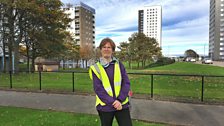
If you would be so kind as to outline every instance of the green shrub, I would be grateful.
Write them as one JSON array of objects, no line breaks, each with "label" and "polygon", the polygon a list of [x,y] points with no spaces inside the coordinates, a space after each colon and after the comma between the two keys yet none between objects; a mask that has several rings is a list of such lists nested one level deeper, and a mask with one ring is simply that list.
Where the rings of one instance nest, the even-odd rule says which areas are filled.
[{"label": "green shrub", "polygon": [[147,66],[146,67],[146,68],[150,68],[155,67],[167,65],[174,63],[175,63],[175,60],[167,57],[163,57],[159,58],[155,63],[150,64]]}]

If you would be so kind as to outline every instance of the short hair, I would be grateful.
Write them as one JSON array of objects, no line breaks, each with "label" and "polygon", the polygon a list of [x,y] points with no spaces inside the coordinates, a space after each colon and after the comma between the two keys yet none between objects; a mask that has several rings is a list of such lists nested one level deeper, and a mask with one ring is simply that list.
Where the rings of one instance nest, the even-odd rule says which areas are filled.
[{"label": "short hair", "polygon": [[104,47],[103,46],[107,44],[108,42],[111,46],[113,51],[115,51],[115,48],[116,46],[113,40],[108,37],[106,38],[104,38],[101,42],[99,46],[100,50]]}]

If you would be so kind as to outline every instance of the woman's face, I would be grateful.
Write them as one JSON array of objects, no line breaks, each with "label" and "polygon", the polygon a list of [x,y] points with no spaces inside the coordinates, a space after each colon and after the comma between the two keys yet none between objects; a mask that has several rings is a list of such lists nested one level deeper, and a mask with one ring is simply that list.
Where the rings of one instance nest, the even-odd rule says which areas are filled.
[{"label": "woman's face", "polygon": [[111,43],[107,43],[102,47],[101,52],[102,57],[106,58],[110,58],[111,57],[113,52],[112,47],[110,44]]}]

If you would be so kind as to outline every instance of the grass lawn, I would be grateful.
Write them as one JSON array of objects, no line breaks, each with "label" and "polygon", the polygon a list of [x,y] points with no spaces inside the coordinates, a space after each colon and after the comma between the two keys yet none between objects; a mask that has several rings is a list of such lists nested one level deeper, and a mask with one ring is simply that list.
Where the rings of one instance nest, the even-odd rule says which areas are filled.
[{"label": "grass lawn", "polygon": [[[0,118],[1,126],[99,126],[100,124],[99,116],[95,115],[80,114],[72,113],[60,112],[48,110],[42,110],[30,109],[11,107],[4,107],[0,106]],[[141,122],[143,121],[132,120],[134,126],[165,126],[164,124],[160,124]],[[118,126],[116,121],[114,120],[113,126]]]},{"label": "grass lawn", "polygon": [[[200,101],[201,97],[202,81],[201,83],[202,77],[178,76],[169,76],[153,75],[153,91],[154,95],[161,97],[192,99]],[[177,62],[169,65],[151,68],[145,69],[128,69],[126,66],[127,72],[146,73],[151,73],[184,74],[188,74],[211,75],[224,75],[224,68],[215,66],[206,65],[182,62]],[[72,73],[52,72],[46,72],[41,75],[42,83],[41,81],[42,90],[55,90],[71,92],[72,90]],[[224,77],[204,77],[204,101],[224,101]],[[30,74],[21,73],[13,75],[13,88],[22,88],[28,89],[39,90],[39,77],[38,73]],[[151,91],[151,75],[143,75],[129,74],[129,78],[131,82],[131,87],[135,94],[146,94],[150,95]],[[74,73],[74,85],[75,91],[89,92],[92,93],[93,91],[92,83],[89,78],[88,73]],[[9,87],[9,74],[0,74],[0,87]]]},{"label": "grass lawn", "polygon": [[151,72],[149,71],[154,72],[169,73],[186,74],[192,74],[209,75],[223,75],[224,77],[224,67],[214,66],[209,65],[205,64],[198,64],[187,62],[176,62],[176,63],[168,65],[158,67],[150,68],[142,70],[139,71]]},{"label": "grass lawn", "polygon": [[[202,79],[201,77],[179,76],[167,76],[155,75],[153,79],[154,81],[154,93],[161,96],[176,97],[180,97],[190,99],[195,99],[200,101],[201,95],[202,84]],[[157,67],[139,70],[132,70],[128,69],[126,70],[131,72],[150,73],[159,73],[178,74],[182,74],[205,75],[219,75],[224,76],[224,68],[222,67],[198,64],[182,62],[178,62],[173,64]],[[220,101],[220,100],[224,101],[224,77],[205,77],[204,80],[204,101]],[[150,93],[151,83],[151,77],[149,76],[143,76],[129,75],[130,79],[132,83],[132,88],[138,90],[134,90],[135,92],[140,93]]]}]

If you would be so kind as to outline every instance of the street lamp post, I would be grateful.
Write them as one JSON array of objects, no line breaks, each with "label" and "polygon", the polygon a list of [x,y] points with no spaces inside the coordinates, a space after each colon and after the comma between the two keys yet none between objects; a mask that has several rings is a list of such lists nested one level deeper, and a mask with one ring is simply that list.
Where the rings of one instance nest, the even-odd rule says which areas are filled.
[{"label": "street lamp post", "polygon": [[204,59],[205,57],[205,43],[204,45]]}]

